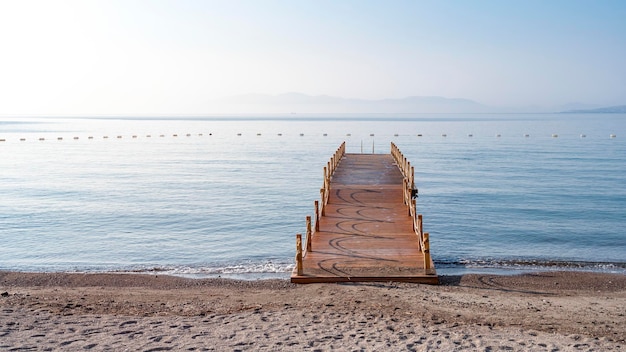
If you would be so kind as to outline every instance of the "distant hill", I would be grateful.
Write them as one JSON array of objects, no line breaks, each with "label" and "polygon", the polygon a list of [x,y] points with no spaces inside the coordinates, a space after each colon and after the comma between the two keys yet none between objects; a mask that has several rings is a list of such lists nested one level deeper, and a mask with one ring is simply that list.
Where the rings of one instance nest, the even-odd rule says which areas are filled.
[{"label": "distant hill", "polygon": [[395,99],[379,99],[375,100],[343,98],[326,95],[310,95],[294,92],[275,95],[263,94],[246,94],[208,101],[208,112],[213,113],[242,114],[330,114],[334,113],[343,114],[363,114],[370,113],[393,114],[428,113],[573,113],[626,113],[626,105],[600,108],[599,106],[581,103],[573,103],[557,106],[498,107],[485,105],[469,99],[451,98],[436,96],[411,96]]},{"label": "distant hill", "polygon": [[591,109],[584,109],[574,110],[564,111],[564,113],[626,113],[626,105],[622,105],[618,106],[614,106],[601,108]]},{"label": "distant hill", "polygon": [[313,96],[300,93],[287,93],[278,95],[255,94],[239,95],[210,102],[212,110],[216,112],[243,113],[475,113],[492,112],[493,108],[489,107],[468,99],[459,99],[431,96],[412,96],[399,99],[368,100],[362,99],[349,99],[329,96],[325,95]]}]

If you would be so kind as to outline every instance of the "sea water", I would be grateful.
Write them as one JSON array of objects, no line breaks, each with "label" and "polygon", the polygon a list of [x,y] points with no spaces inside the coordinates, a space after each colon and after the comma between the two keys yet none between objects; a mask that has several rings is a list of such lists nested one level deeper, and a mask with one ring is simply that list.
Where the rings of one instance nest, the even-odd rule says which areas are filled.
[{"label": "sea water", "polygon": [[347,143],[347,153],[389,153],[389,145],[393,140],[414,166],[419,193],[418,210],[424,217],[424,230],[430,233],[431,251],[439,274],[474,272],[514,272],[540,270],[585,270],[626,273],[626,114],[427,115],[314,115],[130,118],[0,118],[0,270],[84,272],[163,272],[182,276],[287,277],[293,266],[296,233],[305,233],[305,217],[314,213],[313,202],[319,197],[323,167],[342,141]]}]

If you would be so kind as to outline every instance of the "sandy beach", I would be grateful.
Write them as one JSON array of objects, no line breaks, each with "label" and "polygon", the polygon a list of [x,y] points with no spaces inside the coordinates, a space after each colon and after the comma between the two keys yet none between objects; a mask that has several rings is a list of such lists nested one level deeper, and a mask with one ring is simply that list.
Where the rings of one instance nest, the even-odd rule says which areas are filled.
[{"label": "sandy beach", "polygon": [[398,283],[362,283],[294,285],[285,280],[242,281],[223,279],[188,279],[158,275],[29,273],[0,272],[0,350],[29,351],[45,350],[176,351],[300,350],[323,351],[332,349],[358,351],[402,350],[411,351],[441,350],[514,351],[620,351],[626,349],[626,276],[575,272],[552,272],[511,276],[471,275],[442,277],[442,284],[438,286]]}]

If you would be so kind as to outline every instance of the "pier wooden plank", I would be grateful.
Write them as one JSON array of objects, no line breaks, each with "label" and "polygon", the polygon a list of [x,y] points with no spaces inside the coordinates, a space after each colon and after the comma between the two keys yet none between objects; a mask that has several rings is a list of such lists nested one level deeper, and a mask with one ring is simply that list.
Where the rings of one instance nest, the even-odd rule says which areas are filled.
[{"label": "pier wooden plank", "polygon": [[333,173],[330,182],[330,192],[323,216],[319,220],[319,230],[312,235],[311,248],[307,249],[303,258],[301,276],[295,270],[291,277],[291,282],[298,283],[379,281],[399,281],[438,284],[438,278],[431,259],[430,269],[426,269],[424,263],[424,254],[421,249],[419,240],[413,228],[413,219],[404,203],[403,175],[391,154],[344,154]]}]

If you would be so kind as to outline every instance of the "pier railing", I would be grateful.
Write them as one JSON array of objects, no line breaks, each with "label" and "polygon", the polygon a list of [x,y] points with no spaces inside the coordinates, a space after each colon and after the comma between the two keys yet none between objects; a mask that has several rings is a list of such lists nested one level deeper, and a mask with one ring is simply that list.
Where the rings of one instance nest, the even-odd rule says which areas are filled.
[{"label": "pier railing", "polygon": [[[330,182],[333,175],[342,158],[345,154],[345,142],[343,142],[331,158],[327,163],[327,166],[324,167],[324,177],[323,186],[320,190],[321,202],[322,200],[320,212],[322,216],[325,215],[325,206],[327,205],[330,194]],[[317,217],[316,221],[320,219]]]},{"label": "pier railing", "polygon": [[423,223],[422,214],[417,214],[416,204],[417,188],[415,187],[414,172],[414,168],[396,145],[392,141],[391,146],[391,153],[403,176],[403,190],[404,202],[407,206],[409,215],[413,220],[413,229],[419,240],[420,248],[424,255],[424,267],[426,270],[431,269],[431,262],[429,238],[429,233],[423,233]]},{"label": "pier railing", "polygon": [[414,177],[414,168],[408,160],[402,153],[396,145],[392,141],[391,146],[391,153],[403,176],[403,189],[404,203],[408,206],[410,205],[411,201],[417,194],[417,189],[415,188]]},{"label": "pier railing", "polygon": [[[330,195],[330,186],[331,178],[345,153],[347,143],[343,142],[330,159],[324,169],[324,174],[323,185],[320,191],[320,201],[316,200],[314,204],[315,212],[315,232],[319,231],[319,223],[321,216],[325,215],[325,208],[328,203]],[[311,216],[306,216],[306,229],[305,248],[303,249],[301,233],[296,235],[296,266],[297,274],[302,275],[303,266],[302,265],[302,260],[308,251],[312,251],[312,240],[313,233]]]}]

